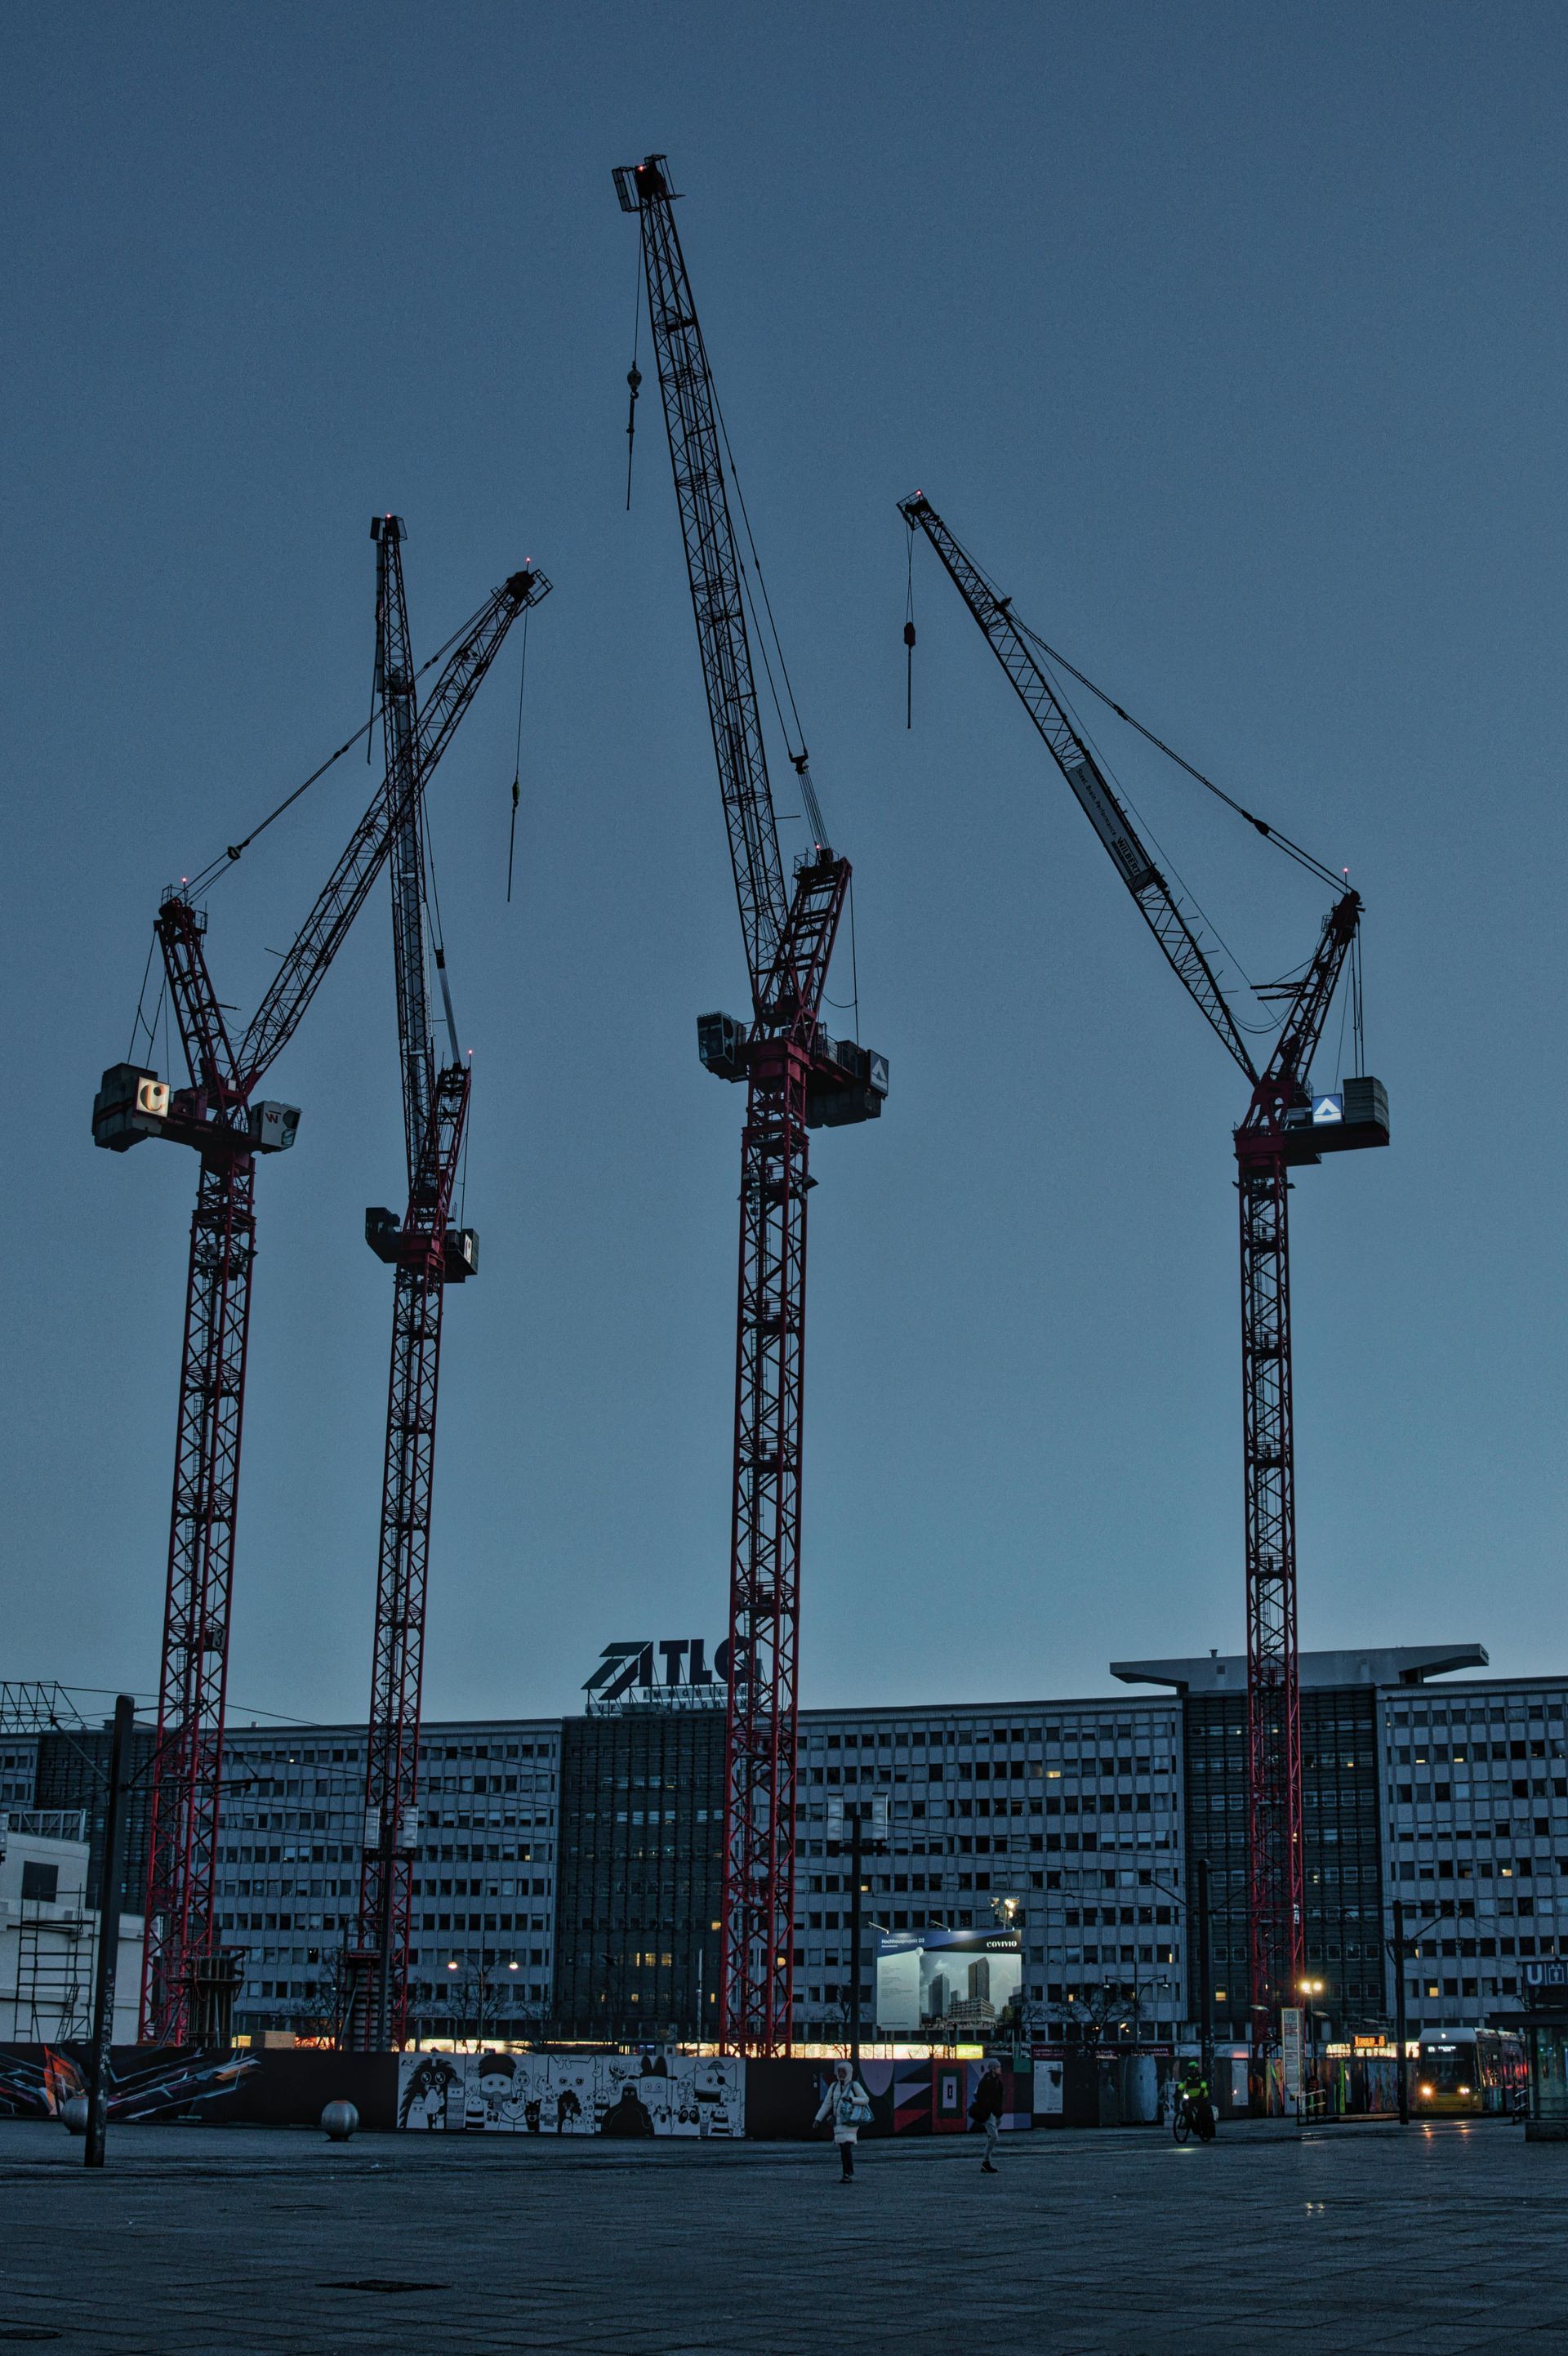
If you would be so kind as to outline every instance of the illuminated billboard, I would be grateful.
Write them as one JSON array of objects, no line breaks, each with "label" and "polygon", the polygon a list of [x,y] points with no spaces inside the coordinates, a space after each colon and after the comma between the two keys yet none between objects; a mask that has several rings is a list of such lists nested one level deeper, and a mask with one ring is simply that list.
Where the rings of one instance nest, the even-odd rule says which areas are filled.
[{"label": "illuminated billboard", "polygon": [[1022,1976],[1021,1942],[1016,1931],[929,1929],[878,1936],[875,1987],[876,2028],[882,2035],[914,2036],[945,2043],[983,2041],[1013,2031],[1017,2022]]}]

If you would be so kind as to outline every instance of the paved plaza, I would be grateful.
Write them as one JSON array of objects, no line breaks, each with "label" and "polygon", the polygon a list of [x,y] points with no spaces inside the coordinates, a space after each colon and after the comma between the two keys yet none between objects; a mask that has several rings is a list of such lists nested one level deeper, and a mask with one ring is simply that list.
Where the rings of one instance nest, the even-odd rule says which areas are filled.
[{"label": "paved plaza", "polygon": [[972,2141],[949,2137],[863,2146],[856,2182],[845,2189],[826,2145],[608,2145],[475,2136],[362,2136],[342,2147],[301,2130],[143,2126],[114,2130],[104,2174],[83,2171],[80,2147],[54,2125],[0,2122],[0,2343],[57,2337],[63,2356],[331,2356],[342,2349],[476,2356],[508,2351],[581,2351],[607,2356],[830,2356],[1047,2351],[1054,2356],[1216,2356],[1216,2351],[1462,2351],[1568,2350],[1568,2147],[1527,2146],[1513,2126],[1326,2127],[1297,2140],[1237,2126],[1210,2149],[1179,2148],[1153,2130],[1010,2136],[998,2179],[983,2177]]}]

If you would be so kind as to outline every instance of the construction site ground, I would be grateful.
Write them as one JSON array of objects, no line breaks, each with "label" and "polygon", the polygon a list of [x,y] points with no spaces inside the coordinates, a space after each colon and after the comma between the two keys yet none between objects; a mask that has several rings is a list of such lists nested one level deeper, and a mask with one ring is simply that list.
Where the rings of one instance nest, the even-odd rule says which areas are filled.
[{"label": "construction site ground", "polygon": [[636,2143],[474,2135],[362,2135],[341,2146],[306,2130],[153,2126],[112,2127],[107,2169],[85,2171],[81,2146],[53,2123],[0,2122],[0,2342],[57,2340],[64,2356],[335,2356],[345,2349],[481,2356],[510,2351],[579,2351],[590,2356],[907,2356],[966,2349],[1089,2356],[1408,2351],[1423,2356],[1568,2347],[1568,2145],[1527,2144],[1515,2125],[1482,2122],[1323,2127],[1298,2136],[1227,2126],[1212,2148],[1179,2147],[1154,2130],[1018,2134],[1004,2138],[1000,2173],[983,2175],[973,2136],[863,2144],[851,2186],[829,2144]]}]

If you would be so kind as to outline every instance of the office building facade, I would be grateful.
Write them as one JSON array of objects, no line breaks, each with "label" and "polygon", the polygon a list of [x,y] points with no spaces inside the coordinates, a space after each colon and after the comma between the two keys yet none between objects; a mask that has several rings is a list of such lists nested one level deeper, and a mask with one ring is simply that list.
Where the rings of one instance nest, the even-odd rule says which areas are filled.
[{"label": "office building facade", "polygon": [[1529,1964],[1568,1954],[1568,1678],[1550,1677],[1387,1690],[1381,1697],[1381,1765],[1385,1830],[1385,1915],[1391,1933],[1393,1899],[1401,1900],[1413,1948],[1406,1965],[1407,2002],[1412,2027],[1476,2022],[1493,2009],[1518,2007]]},{"label": "office building facade", "polygon": [[[1201,2017],[1200,1962],[1193,1923],[1197,1859],[1209,1864],[1211,2008],[1217,2035],[1242,2040],[1247,2029],[1245,1664],[1212,1655],[1112,1665],[1125,1691],[1072,1701],[802,1713],[799,1731],[794,2024],[805,2041],[842,2038],[852,2002],[850,1860],[844,1812],[878,1807],[864,1857],[860,2013],[870,2028],[878,1931],[1015,1929],[1023,1954],[1022,2024],[1033,2037],[1170,2042]],[[424,1741],[411,2019],[421,2038],[692,2037],[715,2025],[721,1910],[724,1712],[710,1691],[672,1708],[639,1688],[578,1719],[432,1724]],[[1306,1965],[1320,2034],[1385,2033],[1394,2022],[1394,1903],[1404,1905],[1410,2029],[1476,2021],[1518,1999],[1527,1965],[1568,1953],[1568,1678],[1487,1679],[1479,1645],[1302,1655]],[[246,1954],[237,2028],[328,2033],[341,1999],[342,1950],[353,1939],[364,1769],[363,1728],[231,1729],[218,1893],[227,1941]],[[38,1739],[0,1738],[10,1788],[30,1806],[65,1790],[65,1769]]]},{"label": "office building facade", "polygon": [[596,2040],[687,2040],[715,2035],[718,2011],[725,1719],[723,1707],[666,1708],[646,1702],[562,1722],[553,2024],[559,2035]]},{"label": "office building facade", "polygon": [[876,1931],[983,1928],[1004,1921],[1022,1937],[1024,2021],[1043,2035],[1060,2035],[1063,2023],[1114,2028],[1148,2040],[1173,2036],[1185,2010],[1185,1869],[1182,1848],[1181,1704],[1173,1700],[1126,1696],[1062,1703],[802,1714],[800,1719],[795,1970],[797,2029],[807,2040],[842,2036],[852,1999],[850,1861],[844,1839],[832,1837],[832,1804],[886,1796],[886,1841],[865,1851],[862,2018],[870,2021]]},{"label": "office building facade", "polygon": [[[422,1741],[410,2013],[412,2031],[422,2038],[524,2040],[545,2023],[551,2011],[560,1721],[506,1720],[427,1725]],[[343,1950],[354,1942],[367,1741],[363,1726],[230,1729],[217,1899],[227,1944],[245,1953],[245,1975],[234,2011],[237,2032],[334,2033],[346,1994]]]}]

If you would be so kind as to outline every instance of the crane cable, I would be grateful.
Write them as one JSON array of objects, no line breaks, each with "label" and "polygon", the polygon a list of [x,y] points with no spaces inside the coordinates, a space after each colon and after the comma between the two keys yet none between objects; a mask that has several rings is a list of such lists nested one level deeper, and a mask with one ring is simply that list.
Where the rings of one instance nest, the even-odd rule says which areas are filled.
[{"label": "crane cable", "polygon": [[[1179,909],[1184,902],[1197,915],[1201,930],[1212,937],[1251,995],[1267,1000],[1267,985],[1261,987],[1251,980],[1244,962],[1230,946],[1164,846],[1155,830],[1056,681],[1051,681],[1052,690],[1080,741],[1093,755],[1155,851],[1174,889],[1173,896]],[[1239,1028],[1255,1035],[1267,1035],[1278,1028],[1282,1017],[1272,1015],[1262,1023],[1247,1023],[1231,1002],[1222,983],[1219,990]]]},{"label": "crane cable", "polygon": [[522,625],[516,743],[514,760],[514,777],[512,782],[506,896],[507,905],[511,902],[516,830],[521,792],[521,749],[523,712],[523,695],[526,678],[529,617],[530,609],[524,608]]},{"label": "crane cable", "polygon": [[421,897],[430,925],[433,958],[444,1006],[452,1062],[461,1062],[461,1055],[446,966],[434,850],[428,819],[421,830],[423,858]]},{"label": "crane cable", "polygon": [[[247,848],[369,733],[380,712],[377,705],[364,723],[352,735],[238,842],[227,846],[224,852],[190,878],[182,879],[182,893],[190,896],[204,889],[234,864]],[[474,628],[489,604],[487,599],[413,674],[417,680]]]},{"label": "crane cable", "polygon": [[1342,890],[1343,877],[1332,871],[1277,829],[1257,817],[1134,717],[1069,660],[1015,616],[1009,616],[1015,627],[1055,664],[1070,675],[1115,714],[1172,762],[1310,873]]},{"label": "crane cable", "polygon": [[[828,840],[825,822],[810,773],[808,749],[785,655],[774,615],[722,405],[698,323],[696,330],[700,341],[714,412],[739,509],[768,627],[765,634],[746,564],[737,559],[742,592],[751,608],[758,646],[787,754],[800,781],[807,817],[816,846],[825,846]],[[767,644],[770,637],[792,718],[799,754],[792,749],[789,725],[785,720]]]},{"label": "crane cable", "polygon": [[917,639],[913,605],[913,574],[912,570],[915,528],[912,519],[907,518],[907,587],[906,614],[903,635],[907,654],[907,731],[912,729],[912,657]]},{"label": "crane cable", "polygon": [[627,431],[628,444],[626,508],[629,513],[631,502],[632,471],[636,425],[636,407],[642,381],[641,373],[638,366],[643,275],[641,246],[639,238],[634,287],[634,330],[632,360],[627,378],[629,393]]}]

